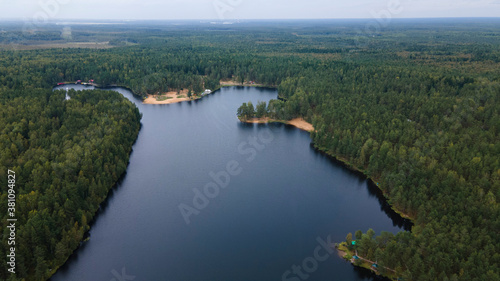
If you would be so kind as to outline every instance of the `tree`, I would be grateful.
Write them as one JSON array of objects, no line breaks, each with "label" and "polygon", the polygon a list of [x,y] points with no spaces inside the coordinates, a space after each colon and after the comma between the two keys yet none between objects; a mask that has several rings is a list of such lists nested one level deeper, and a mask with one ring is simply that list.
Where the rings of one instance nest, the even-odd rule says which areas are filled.
[{"label": "tree", "polygon": [[246,119],[247,121],[247,114],[246,116],[247,109],[247,105],[248,104],[244,103],[237,109],[237,114],[238,118],[239,118],[245,121]]},{"label": "tree", "polygon": [[367,232],[368,237],[371,239],[373,239],[375,234],[374,230],[370,228]]},{"label": "tree", "polygon": [[257,118],[261,118],[266,116],[267,114],[267,106],[266,102],[260,101],[257,104],[256,108],[256,112],[255,114]]},{"label": "tree", "polygon": [[[83,222],[83,214],[90,220],[112,185],[126,168],[129,150],[137,134],[140,116],[137,110],[111,92],[107,95],[70,92],[71,100],[64,103],[64,92],[50,91],[54,83],[92,77],[102,85],[111,84],[127,85],[137,94],[185,88],[194,89],[196,95],[220,79],[255,80],[265,84],[278,86],[280,99],[269,102],[267,117],[284,120],[298,116],[313,119],[316,130],[312,135],[315,146],[356,166],[379,183],[379,187],[395,209],[414,218],[412,232],[400,232],[395,236],[384,234],[367,240],[375,256],[382,254],[380,261],[415,280],[497,280],[500,246],[498,205],[500,185],[499,159],[500,103],[499,65],[500,57],[498,28],[489,26],[486,33],[483,25],[457,22],[452,28],[440,27],[438,37],[447,39],[426,43],[432,28],[417,28],[407,23],[381,32],[383,40],[371,40],[369,48],[357,48],[347,34],[332,32],[331,24],[317,26],[314,31],[302,30],[311,40],[289,40],[290,28],[246,29],[243,36],[230,34],[215,36],[187,28],[182,36],[162,36],[159,32],[143,29],[139,32],[112,35],[117,42],[134,41],[139,45],[99,52],[83,49],[70,49],[61,56],[59,50],[0,52],[0,169],[0,186],[6,186],[5,172],[10,166],[19,173],[19,254],[19,279],[33,280],[36,271],[44,273],[44,264],[54,269],[60,265],[53,252],[70,253],[76,248],[80,235],[66,235],[76,220]],[[60,31],[48,31],[39,29],[32,39],[57,40]],[[40,262],[33,256],[36,241],[41,241]],[[0,269],[0,279],[13,278]],[[411,262],[415,254],[420,256],[421,262]],[[251,110],[244,118],[251,118],[256,114]],[[62,146],[73,152],[64,154]],[[404,35],[394,39],[394,32]],[[106,36],[106,31],[99,30],[101,36]]]},{"label": "tree", "polygon": [[352,246],[352,233],[348,233],[346,237],[346,241],[348,248],[351,248]]},{"label": "tree", "polygon": [[244,113],[247,117],[248,118],[253,118],[255,115],[255,109],[253,104],[250,100],[247,104],[247,107],[245,113]]},{"label": "tree", "polygon": [[356,241],[360,241],[362,238],[362,234],[363,234],[361,230],[357,230],[355,233],[355,235]]},{"label": "tree", "polygon": [[255,110],[253,104],[249,101],[248,103],[244,103],[237,109],[237,113],[238,117],[245,121],[249,119],[249,118],[253,118],[255,114]]}]

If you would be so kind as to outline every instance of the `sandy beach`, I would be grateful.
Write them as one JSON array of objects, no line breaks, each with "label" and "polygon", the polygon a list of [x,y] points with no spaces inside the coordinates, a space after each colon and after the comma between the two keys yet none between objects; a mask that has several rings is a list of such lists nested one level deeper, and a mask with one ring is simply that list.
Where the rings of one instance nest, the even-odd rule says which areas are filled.
[{"label": "sandy beach", "polygon": [[310,132],[314,131],[314,128],[312,124],[310,123],[309,123],[302,118],[296,118],[289,121],[288,120],[288,124],[292,125],[300,129]]},{"label": "sandy beach", "polygon": [[[179,93],[176,91],[172,91],[158,95],[150,95],[148,94],[146,99],[142,102],[145,104],[169,104],[181,102],[186,101],[193,100],[193,98],[187,98],[188,89],[184,89]],[[221,79],[220,84],[222,87],[227,86],[261,86],[263,85],[254,83],[252,84],[246,82],[242,84],[232,80],[228,80],[224,81]],[[290,123],[295,126],[308,126],[303,124],[299,121],[293,121],[297,119],[295,119],[291,121],[297,122],[297,125]],[[184,96],[179,98],[178,96]],[[201,98],[194,96],[195,98]]]},{"label": "sandy beach", "polygon": [[[182,90],[179,95],[178,92],[169,92],[162,94],[160,100],[157,99],[158,95],[148,95],[148,97],[142,102],[145,104],[169,104],[176,103],[184,101],[188,101],[192,99],[187,97],[188,90]],[[184,96],[182,97],[177,98],[179,97],[178,96]]]},{"label": "sandy beach", "polygon": [[263,123],[276,122],[280,122],[288,124],[296,127],[302,130],[310,132],[314,131],[314,128],[312,124],[307,122],[302,118],[296,118],[286,122],[279,120],[273,120],[267,117],[263,117],[265,118],[253,118],[242,122],[251,123]]}]

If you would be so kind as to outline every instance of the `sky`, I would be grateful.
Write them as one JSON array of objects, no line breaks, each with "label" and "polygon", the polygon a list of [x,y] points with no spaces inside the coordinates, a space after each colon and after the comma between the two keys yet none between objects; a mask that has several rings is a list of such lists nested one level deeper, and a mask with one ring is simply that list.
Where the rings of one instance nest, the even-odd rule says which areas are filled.
[{"label": "sky", "polygon": [[193,19],[198,20],[271,19],[314,19],[359,18],[417,18],[440,17],[500,17],[500,0],[162,0],[14,0],[0,0],[0,19],[19,19],[41,21],[63,19],[119,19],[142,20],[146,19],[165,20]]}]

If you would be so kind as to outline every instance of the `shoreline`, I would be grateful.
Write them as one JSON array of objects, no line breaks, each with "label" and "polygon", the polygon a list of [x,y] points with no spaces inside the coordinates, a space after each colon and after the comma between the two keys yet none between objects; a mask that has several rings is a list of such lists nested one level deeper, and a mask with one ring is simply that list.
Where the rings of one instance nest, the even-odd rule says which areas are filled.
[{"label": "shoreline", "polygon": [[[376,268],[371,265],[377,264],[377,262],[371,261],[362,257],[358,255],[356,251],[349,250],[345,241],[335,245],[338,256],[345,260],[349,262],[352,266],[365,269],[370,271],[374,274],[380,277],[386,278],[390,280],[399,280],[395,270],[391,268],[384,267],[385,271],[382,273]],[[358,256],[358,261],[353,257],[357,255]]]},{"label": "shoreline", "polygon": [[169,104],[181,102],[186,101],[190,101],[194,99],[192,98],[187,97],[188,90],[182,90],[184,91],[175,92],[177,91],[172,91],[158,95],[152,95],[148,94],[147,96],[148,97],[143,100],[143,104]]},{"label": "shoreline", "polygon": [[311,132],[315,130],[312,124],[306,121],[302,118],[295,118],[291,120],[287,121],[274,119],[271,119],[267,117],[263,117],[261,118],[254,118],[247,120],[241,120],[240,118],[240,121],[245,123],[264,124],[271,123],[275,122],[280,123],[291,125],[299,129],[309,132]]},{"label": "shoreline", "polygon": [[413,224],[415,218],[399,210],[395,207],[389,202],[389,198],[387,194],[379,185],[380,179],[371,176],[367,174],[366,170],[361,169],[353,164],[346,158],[342,156],[336,155],[331,153],[326,149],[315,144],[314,145],[315,148],[322,153],[344,164],[344,166],[353,171],[362,175],[374,185],[380,191],[392,210],[404,219],[410,220]]},{"label": "shoreline", "polygon": [[221,80],[220,83],[220,87],[240,86],[247,87],[262,87],[273,88],[277,88],[277,86],[273,85],[267,85],[253,82],[253,83],[246,82],[242,83],[237,82],[232,80]]},{"label": "shoreline", "polygon": [[[379,179],[372,177],[366,173],[365,169],[361,169],[350,162],[347,158],[337,155],[331,153],[326,149],[313,144],[315,149],[329,157],[330,157],[339,162],[348,169],[354,172],[358,173],[372,183],[377,189],[381,194],[389,206],[389,208],[393,211],[403,219],[408,220],[413,224],[415,218],[407,214],[402,211],[397,209],[394,205],[389,202],[389,198],[387,194],[382,189],[379,184]],[[263,124],[275,122],[291,125],[304,131],[311,132],[315,130],[312,124],[307,122],[302,118],[296,118],[288,121],[273,119],[266,117],[261,118],[254,118],[246,120],[239,120],[242,122],[246,123]]]},{"label": "shoreline", "polygon": [[[318,146],[314,143],[314,148],[327,156],[332,158],[337,161],[341,163],[347,168],[352,171],[357,173],[361,176],[365,177],[369,181],[376,186],[389,206],[389,208],[402,218],[411,222],[413,227],[415,218],[411,217],[403,212],[397,209],[393,204],[389,203],[389,198],[386,193],[382,189],[378,183],[379,180],[372,177],[367,174],[365,170],[358,167],[352,164],[347,158],[330,153],[327,149]],[[398,280],[397,277],[393,276],[390,274],[382,274],[378,271],[370,266],[366,266],[365,261],[357,265],[352,257],[354,253],[348,249],[345,241],[343,242],[336,243],[336,248],[338,256],[347,261],[351,263],[352,266],[366,269],[371,271],[372,273],[390,280]],[[390,271],[395,272],[393,269],[386,268]]]},{"label": "shoreline", "polygon": [[[187,101],[191,101],[203,98],[206,95],[200,96],[197,94],[193,94],[190,98],[186,96],[189,90],[185,89],[179,92],[171,91],[157,95],[153,95],[147,94],[147,97],[143,99],[143,104],[170,104],[182,102]],[[219,86],[212,90],[210,94],[214,93],[220,89],[226,87],[240,86],[245,87],[263,87],[276,88],[273,86],[269,86],[262,84],[254,83],[250,83],[246,82],[242,84],[235,81],[222,81],[221,79]],[[186,97],[176,97],[180,95]]]},{"label": "shoreline", "polygon": [[[389,199],[377,183],[375,178],[370,177],[365,171],[355,166],[344,157],[332,154],[327,151],[327,149],[314,145],[314,148],[327,156],[332,158],[341,163],[347,168],[362,175],[373,183],[382,194],[387,203]],[[239,120],[244,123],[256,123],[263,124],[272,122],[276,122],[291,125],[299,129],[310,132],[315,130],[312,124],[307,122],[302,118],[295,118],[288,121],[266,118],[254,118],[247,120]],[[196,95],[194,99],[184,98],[177,98],[177,92],[169,92],[171,95],[176,94],[175,98],[169,99],[162,101],[155,101],[155,103],[147,103],[143,101],[144,104],[163,104],[176,103],[184,101],[195,100],[203,97],[197,97]],[[104,89],[116,87],[124,88],[130,91],[135,95],[135,94],[131,89],[126,86],[114,85],[100,86],[95,84],[88,86],[93,86],[97,89]],[[408,219],[413,222],[415,218],[412,218],[402,212],[397,210],[392,204],[389,204],[391,210],[392,210],[404,219]],[[54,269],[54,273],[52,275],[62,267],[67,264],[69,260],[74,254],[83,244],[82,244],[76,249],[75,249],[65,262],[59,267]],[[337,252],[338,256],[345,259],[345,256],[350,253],[337,248]],[[212,93],[213,93],[223,87],[240,86],[242,85],[222,85],[216,88]],[[156,99],[154,95],[148,95],[148,98]],[[94,221],[99,211],[99,210],[95,212]],[[374,269],[369,268],[375,275],[377,273],[372,270]],[[88,234],[92,227],[89,223],[90,228],[87,232]],[[84,240],[88,240],[90,237],[84,238]],[[352,263],[353,266],[360,267],[353,263]],[[113,184],[113,188],[118,182]],[[105,200],[109,199],[107,195]],[[66,83],[70,85],[74,83]],[[265,88],[269,86],[261,86]],[[182,91],[179,95],[183,95]],[[378,275],[381,276],[388,277],[383,275]],[[248,86],[247,84],[242,86]]]},{"label": "shoreline", "polygon": [[[344,166],[353,171],[359,173],[374,184],[382,194],[386,201],[389,205],[391,210],[392,210],[404,219],[410,220],[412,222],[416,219],[407,214],[401,211],[394,207],[394,205],[389,203],[389,199],[386,193],[381,188],[378,183],[378,179],[373,178],[367,174],[365,170],[359,168],[354,165],[344,157],[330,153],[325,148],[317,146],[315,143],[314,147],[320,152],[342,163]],[[241,122],[250,123],[262,123],[277,122],[291,125],[296,127],[302,130],[310,132],[314,130],[314,127],[312,125],[301,118],[296,118],[289,121],[269,119],[270,118],[261,118],[260,120],[257,118],[252,118],[254,119],[244,121],[240,119]],[[239,86],[243,86],[235,81],[222,81],[221,79],[220,84],[222,84],[212,91],[212,94],[224,87]],[[92,86],[98,89],[103,89],[115,87],[121,87],[131,91],[133,95],[137,95],[134,91],[126,86],[116,85],[110,85],[102,86],[98,84],[94,83]],[[306,124],[310,125],[310,131],[306,128],[299,127],[300,122],[292,124],[289,122],[297,119],[301,119],[305,122],[301,124]],[[260,87],[273,87],[259,84],[255,84],[251,86]],[[195,100],[203,98],[197,96],[189,100]],[[70,85],[75,83],[74,82],[63,82]],[[171,103],[176,103],[184,101],[183,99],[182,101],[170,102]],[[224,83],[235,83],[232,85]],[[167,102],[162,104],[168,104]],[[150,103],[153,104],[158,104],[156,103]],[[150,104],[146,103],[142,102],[145,104]]]},{"label": "shoreline", "polygon": [[[88,86],[92,86],[96,89],[105,89],[115,87],[121,87],[126,89],[132,92],[134,96],[142,97],[143,101],[143,104],[172,104],[187,101],[192,101],[200,99],[206,95],[201,96],[198,94],[194,94],[189,98],[188,96],[187,98],[188,88],[178,92],[176,91],[170,91],[165,93],[159,94],[146,94],[146,98],[144,95],[135,93],[132,89],[127,86],[125,86],[114,84],[104,85],[100,85],[96,83],[83,83],[79,85]],[[221,79],[219,86],[213,89],[210,94],[217,92],[220,88],[237,86],[242,87],[254,87],[273,88],[277,88],[277,86],[273,86],[255,83],[252,84],[247,82],[243,83],[239,83],[235,81],[222,81]],[[68,85],[73,85],[77,83],[71,82],[66,81],[61,85],[56,85],[52,88],[59,86]],[[184,97],[176,97],[178,96],[186,96]]]}]

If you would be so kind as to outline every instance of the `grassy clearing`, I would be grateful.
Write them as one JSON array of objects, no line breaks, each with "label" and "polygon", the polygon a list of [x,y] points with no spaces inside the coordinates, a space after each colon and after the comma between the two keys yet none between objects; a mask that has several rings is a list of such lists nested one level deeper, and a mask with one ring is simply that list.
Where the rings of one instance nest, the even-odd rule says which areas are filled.
[{"label": "grassy clearing", "polygon": [[157,96],[156,99],[158,101],[164,101],[170,99],[172,99],[172,97],[162,96]]}]

